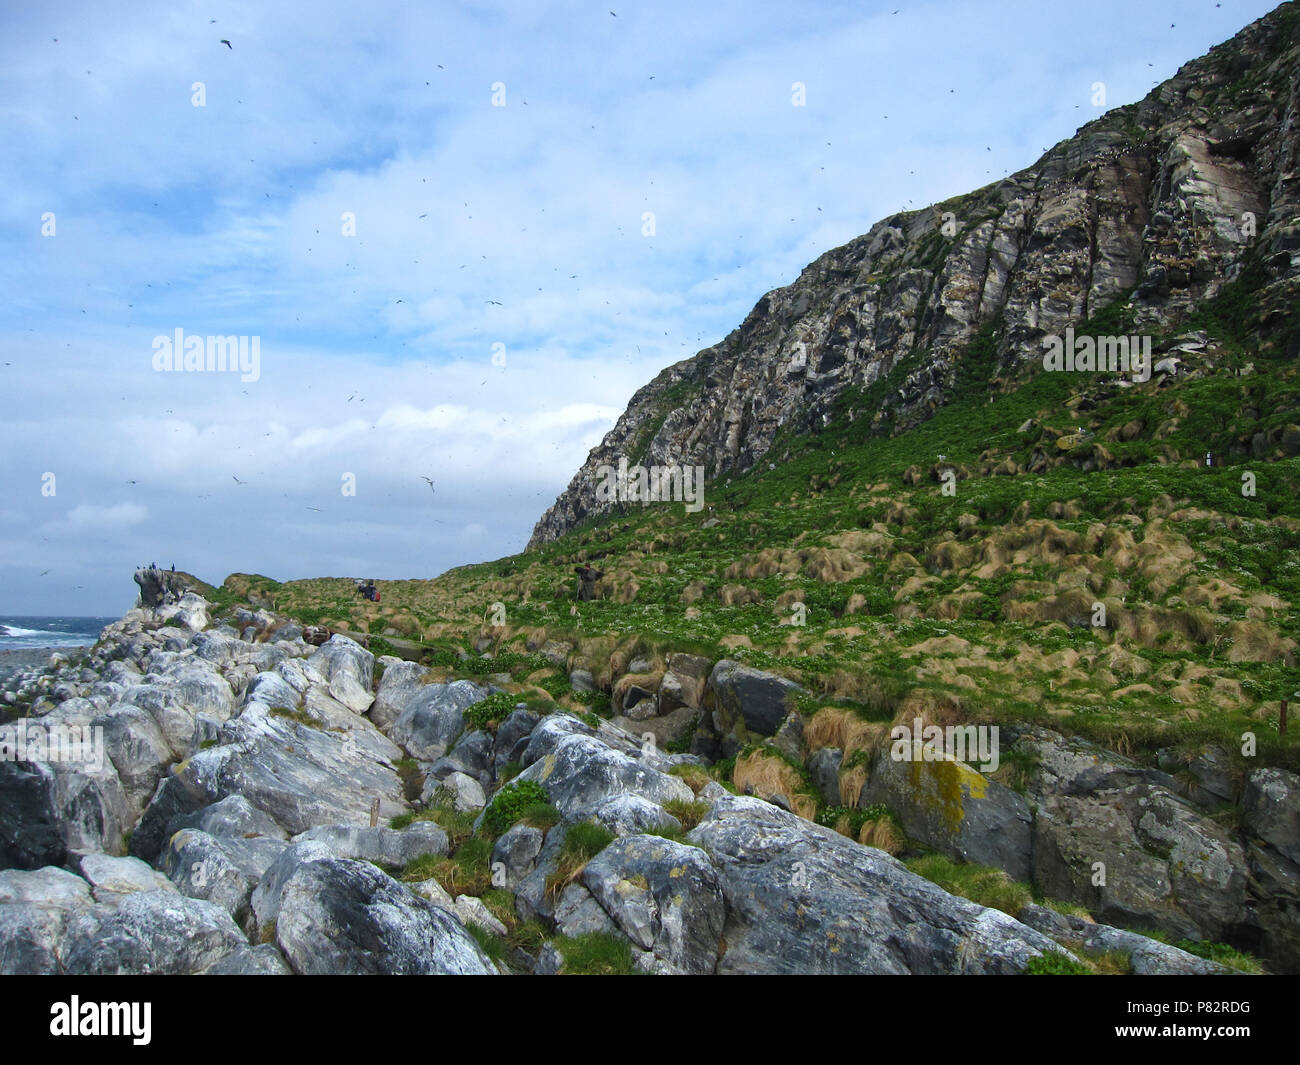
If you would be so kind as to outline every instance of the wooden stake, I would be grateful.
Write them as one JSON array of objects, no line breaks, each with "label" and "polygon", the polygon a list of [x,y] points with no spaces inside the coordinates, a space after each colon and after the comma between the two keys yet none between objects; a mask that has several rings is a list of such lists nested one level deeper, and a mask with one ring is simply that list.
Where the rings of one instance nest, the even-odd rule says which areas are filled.
[{"label": "wooden stake", "polygon": [[375,828],[378,824],[380,805],[380,799],[376,797],[372,801],[370,807],[370,826]]},{"label": "wooden stake", "polygon": [[1280,706],[1279,731],[1280,736],[1285,736],[1287,728],[1288,700],[1282,698]]}]

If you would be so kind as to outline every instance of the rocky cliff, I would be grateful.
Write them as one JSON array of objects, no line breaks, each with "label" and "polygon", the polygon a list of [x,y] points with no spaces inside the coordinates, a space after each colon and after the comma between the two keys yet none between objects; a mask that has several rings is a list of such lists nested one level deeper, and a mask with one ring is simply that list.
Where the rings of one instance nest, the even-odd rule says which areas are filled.
[{"label": "rocky cliff", "polygon": [[[1256,282],[1250,326],[1263,349],[1295,354],[1300,340],[1281,312],[1298,297],[1300,266],[1300,8],[1286,3],[1180,71],[1138,103],[1112,110],[1054,147],[1033,165],[985,188],[924,210],[892,215],[857,239],[818,258],[791,285],[765,294],[740,327],[718,344],[666,369],[633,396],[628,408],[533,530],[531,549],[615,505],[596,496],[597,470],[602,464],[702,465],[709,479],[750,468],[768,453],[780,431],[815,432],[838,416],[872,419],[883,432],[899,432],[923,420],[965,387],[998,387],[1041,364],[1042,340],[1122,302],[1129,334],[1164,332],[1248,269]],[[994,355],[974,365],[971,343],[983,327]]]}]

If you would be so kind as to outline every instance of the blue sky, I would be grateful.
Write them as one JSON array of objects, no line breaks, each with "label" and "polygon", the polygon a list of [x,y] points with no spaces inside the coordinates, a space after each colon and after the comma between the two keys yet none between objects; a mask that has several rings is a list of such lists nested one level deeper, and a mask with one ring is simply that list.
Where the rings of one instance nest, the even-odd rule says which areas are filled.
[{"label": "blue sky", "polygon": [[[218,581],[235,570],[276,576],[421,577],[521,550],[533,525],[644,382],[735,328],[760,296],[885,215],[969,191],[1021,168],[1105,109],[1093,105],[1093,83],[1104,82],[1107,108],[1128,103],[1274,6],[1240,0],[1173,2],[620,3],[45,3],[0,9],[0,283],[0,378],[5,409],[0,434],[0,613],[119,613],[133,602],[132,566],[154,560]],[[155,372],[153,341],[183,333],[259,338],[260,375]]]}]

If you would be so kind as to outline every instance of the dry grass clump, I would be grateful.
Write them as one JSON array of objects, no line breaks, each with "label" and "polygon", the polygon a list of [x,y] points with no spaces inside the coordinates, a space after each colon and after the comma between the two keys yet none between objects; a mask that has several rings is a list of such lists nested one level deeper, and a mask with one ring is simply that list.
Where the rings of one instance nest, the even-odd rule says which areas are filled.
[{"label": "dry grass clump", "polygon": [[839,707],[824,707],[805,723],[803,737],[805,746],[809,753],[825,747],[839,748],[846,762],[859,750],[872,750],[878,737],[886,730],[883,724],[867,722],[848,709]]},{"label": "dry grass clump", "polygon": [[904,841],[899,835],[891,818],[884,817],[864,822],[858,836],[858,842],[884,851],[892,855],[897,855],[903,850]]},{"label": "dry grass clump", "polygon": [[737,759],[733,775],[733,782],[738,792],[753,795],[766,799],[774,795],[782,795],[793,811],[800,816],[811,819],[816,815],[817,799],[803,791],[804,783],[798,772],[779,757],[758,750]]}]

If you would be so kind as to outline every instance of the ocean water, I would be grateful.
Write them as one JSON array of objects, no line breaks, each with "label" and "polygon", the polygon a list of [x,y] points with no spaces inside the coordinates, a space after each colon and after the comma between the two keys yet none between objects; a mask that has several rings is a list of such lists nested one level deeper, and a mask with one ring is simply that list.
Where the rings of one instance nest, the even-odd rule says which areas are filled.
[{"label": "ocean water", "polygon": [[0,615],[0,651],[52,647],[91,646],[97,641],[100,631],[107,625],[119,619],[115,617],[67,617]]}]

